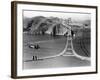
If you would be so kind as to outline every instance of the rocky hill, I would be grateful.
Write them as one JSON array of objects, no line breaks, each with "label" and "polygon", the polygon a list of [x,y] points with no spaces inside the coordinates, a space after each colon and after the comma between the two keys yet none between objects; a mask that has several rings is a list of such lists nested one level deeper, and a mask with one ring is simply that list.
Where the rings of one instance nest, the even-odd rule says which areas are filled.
[{"label": "rocky hill", "polygon": [[69,22],[67,18],[66,20],[61,18],[55,17],[48,17],[40,16],[36,16],[29,19],[27,18],[24,19],[24,31],[28,31],[28,33],[33,34],[43,34],[58,35],[63,35],[68,32],[69,28],[72,27],[72,30],[76,30],[75,29],[84,27],[84,24],[86,26],[90,26],[90,21],[89,20],[87,21],[82,22],[78,23],[73,23],[69,24],[67,23]]}]

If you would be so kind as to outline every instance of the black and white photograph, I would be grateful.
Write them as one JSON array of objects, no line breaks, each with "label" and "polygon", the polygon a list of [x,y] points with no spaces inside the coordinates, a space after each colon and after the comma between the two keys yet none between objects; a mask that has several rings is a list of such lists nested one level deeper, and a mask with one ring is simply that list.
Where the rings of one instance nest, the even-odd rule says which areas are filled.
[{"label": "black and white photograph", "polygon": [[95,6],[74,5],[57,4],[47,3],[17,2],[13,2],[12,5],[12,16],[13,14],[12,23],[12,50],[12,76],[17,77],[29,77],[50,76],[48,75],[57,76],[62,75],[83,74],[96,73],[97,71],[97,7]]},{"label": "black and white photograph", "polygon": [[27,10],[23,10],[23,69],[27,69],[42,68],[50,68],[69,67],[73,67],[90,66],[91,64],[91,59],[90,61],[91,55],[91,47],[90,49],[91,43],[90,44],[91,38],[91,14],[89,13],[68,12],[52,11],[40,11],[36,10],[36,11]]}]

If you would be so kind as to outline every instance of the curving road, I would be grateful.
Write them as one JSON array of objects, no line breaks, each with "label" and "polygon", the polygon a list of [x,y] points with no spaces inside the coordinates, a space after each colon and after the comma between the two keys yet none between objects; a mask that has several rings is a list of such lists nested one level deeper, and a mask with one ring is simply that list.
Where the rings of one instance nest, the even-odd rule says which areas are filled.
[{"label": "curving road", "polygon": [[[76,43],[75,40],[78,41],[76,39],[74,40],[73,41],[71,36],[69,37],[67,37],[66,41],[65,45],[66,44],[64,49],[60,52],[56,54],[48,56],[42,57],[37,57],[36,60],[41,60],[48,59],[60,56],[74,56],[82,60],[90,60],[89,54],[85,46],[84,45],[83,40],[81,39],[78,40],[79,44]],[[33,43],[33,45],[31,42],[30,46],[33,46],[34,44],[38,44],[51,42],[54,40],[46,40],[44,41],[38,41]],[[32,61],[34,60],[27,60],[24,62]],[[74,42],[74,47],[73,45]],[[56,40],[57,40],[57,39],[56,38]],[[59,39],[58,38],[58,40],[59,40]],[[75,49],[74,50],[74,48],[75,48]],[[78,50],[78,48],[79,48],[79,49]]]}]

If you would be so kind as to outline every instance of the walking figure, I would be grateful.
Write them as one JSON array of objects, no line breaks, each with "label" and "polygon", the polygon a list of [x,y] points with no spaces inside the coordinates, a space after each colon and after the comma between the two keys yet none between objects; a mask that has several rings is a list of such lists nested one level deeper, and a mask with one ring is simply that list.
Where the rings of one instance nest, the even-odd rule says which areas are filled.
[{"label": "walking figure", "polygon": [[33,56],[33,60],[37,60],[37,56]]},{"label": "walking figure", "polygon": [[74,36],[74,32],[75,31],[71,30],[71,34],[72,38]]}]

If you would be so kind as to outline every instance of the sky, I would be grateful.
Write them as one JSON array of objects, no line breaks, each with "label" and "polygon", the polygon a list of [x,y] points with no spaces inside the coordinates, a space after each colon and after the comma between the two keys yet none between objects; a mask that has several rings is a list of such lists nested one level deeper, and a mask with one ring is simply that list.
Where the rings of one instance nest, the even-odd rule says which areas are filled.
[{"label": "sky", "polygon": [[31,18],[37,16],[51,17],[56,17],[66,19],[70,18],[74,21],[81,20],[90,20],[91,18],[91,14],[90,13],[86,13],[72,12],[59,12],[45,11],[35,11],[29,10],[31,11],[27,10],[24,10],[23,12],[23,16],[29,18]]},{"label": "sky", "polygon": [[89,13],[85,13],[71,12],[58,12],[44,11],[33,11],[29,10],[31,11],[23,11],[23,16],[29,18],[31,18],[37,16],[51,17],[56,17],[66,19],[70,18],[74,21],[81,20],[90,20],[91,18],[91,14]]}]

